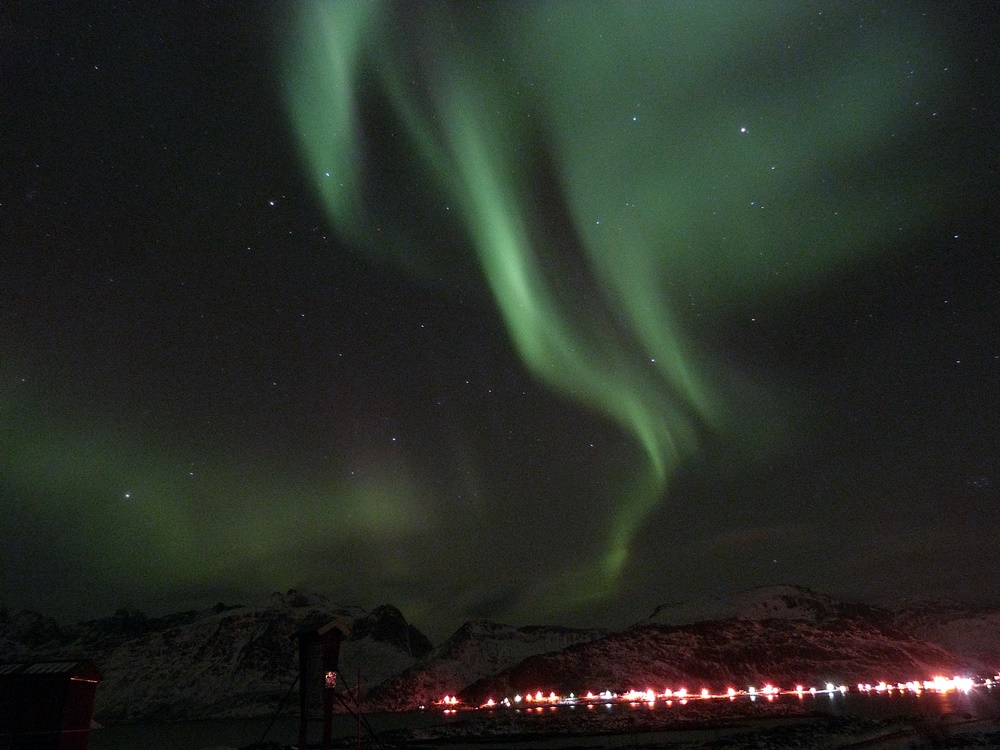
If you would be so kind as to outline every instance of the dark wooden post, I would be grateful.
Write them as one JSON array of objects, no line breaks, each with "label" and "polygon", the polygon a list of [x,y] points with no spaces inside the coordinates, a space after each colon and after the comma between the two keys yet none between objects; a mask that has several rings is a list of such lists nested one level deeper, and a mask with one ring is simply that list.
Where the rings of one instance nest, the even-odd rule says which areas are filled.
[{"label": "dark wooden post", "polygon": [[330,750],[332,743],[332,718],[333,692],[336,682],[340,644],[344,633],[331,622],[319,627],[302,627],[297,634],[299,645],[300,713],[299,744],[300,750],[306,750],[308,739],[308,723],[310,711],[321,708],[323,721],[323,750]]},{"label": "dark wooden post", "polygon": [[309,690],[307,684],[309,677],[309,654],[311,647],[309,633],[301,630],[298,634],[299,656],[300,721],[298,747],[303,750],[307,747],[308,733]]}]

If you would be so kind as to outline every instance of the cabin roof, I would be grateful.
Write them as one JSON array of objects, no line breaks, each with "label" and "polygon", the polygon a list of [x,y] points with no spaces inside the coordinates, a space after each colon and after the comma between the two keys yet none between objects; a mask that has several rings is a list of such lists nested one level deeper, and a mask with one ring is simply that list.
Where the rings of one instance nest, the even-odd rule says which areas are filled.
[{"label": "cabin roof", "polygon": [[11,662],[0,662],[0,678],[9,677],[56,677],[61,676],[92,680],[100,680],[101,676],[97,666],[92,661],[80,659],[82,660],[46,660]]}]

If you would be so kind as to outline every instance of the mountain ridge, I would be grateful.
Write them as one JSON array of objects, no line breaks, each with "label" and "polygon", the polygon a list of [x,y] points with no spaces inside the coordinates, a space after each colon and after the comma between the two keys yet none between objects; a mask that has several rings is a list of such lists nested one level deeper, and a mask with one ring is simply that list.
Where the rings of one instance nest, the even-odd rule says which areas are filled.
[{"label": "mountain ridge", "polygon": [[135,610],[119,610],[111,616],[67,626],[36,612],[10,613],[0,606],[0,659],[17,660],[86,656],[97,661],[104,675],[94,712],[104,723],[274,715],[296,678],[298,666],[294,633],[306,623],[334,622],[343,633],[339,669],[353,686],[362,677],[366,710],[402,711],[426,706],[446,695],[456,695],[469,704],[518,692],[680,687],[698,689],[805,680],[829,681],[925,679],[938,672],[949,674],[964,670],[993,674],[1000,663],[1000,612],[916,599],[883,607],[842,601],[796,585],[750,589],[733,595],[656,606],[649,617],[621,630],[540,625],[516,626],[481,620],[467,621],[436,647],[390,603],[367,611],[358,606],[334,604],[324,596],[295,591],[276,592],[248,605],[223,604],[153,618]]}]

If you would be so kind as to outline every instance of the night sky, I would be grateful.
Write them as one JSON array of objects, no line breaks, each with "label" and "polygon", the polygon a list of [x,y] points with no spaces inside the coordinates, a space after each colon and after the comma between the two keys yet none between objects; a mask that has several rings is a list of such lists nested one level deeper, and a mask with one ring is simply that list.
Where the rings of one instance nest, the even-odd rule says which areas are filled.
[{"label": "night sky", "polygon": [[0,8],[0,601],[73,620],[134,606],[155,614],[296,588],[367,607],[389,602],[437,639],[468,619],[616,626],[636,621],[662,603],[786,582],[876,603],[902,596],[944,596],[998,604],[997,532],[1000,527],[1000,137],[998,15],[993,4],[918,2],[566,3],[24,2]]}]

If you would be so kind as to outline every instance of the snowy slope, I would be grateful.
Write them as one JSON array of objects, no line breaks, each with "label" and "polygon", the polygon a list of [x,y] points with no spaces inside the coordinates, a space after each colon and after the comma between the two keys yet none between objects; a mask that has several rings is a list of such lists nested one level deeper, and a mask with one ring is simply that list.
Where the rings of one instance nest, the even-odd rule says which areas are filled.
[{"label": "snowy slope", "polygon": [[[346,637],[341,646],[340,670],[354,680],[359,665],[367,686],[398,674],[430,651],[432,645],[391,606],[380,607],[370,613],[356,607],[337,607],[321,596],[291,592],[273,594],[249,606],[220,606],[200,612],[189,612],[164,618],[148,618],[137,612],[120,612],[110,618],[83,623],[73,628],[61,628],[53,621],[32,613],[18,615],[0,623],[0,648],[5,659],[83,655],[96,660],[103,674],[95,706],[95,716],[104,723],[178,719],[264,716],[274,714],[296,678],[298,667],[296,632],[304,623],[335,621]],[[289,710],[297,705],[294,699],[286,705]]]},{"label": "snowy slope", "polygon": [[467,623],[431,653],[427,659],[380,686],[368,698],[368,704],[384,710],[407,710],[439,700],[446,694],[453,695],[461,689],[477,680],[515,665],[533,655],[562,650],[575,644],[591,641],[603,635],[605,631],[539,626],[515,627],[491,622],[477,621]]},{"label": "snowy slope", "polygon": [[274,595],[249,607],[241,607],[202,617],[191,623],[154,632],[126,642],[111,650],[101,664],[104,675],[95,707],[96,714],[111,722],[209,717],[266,715],[275,711],[297,675],[297,644],[293,636],[303,621],[336,617],[349,624],[357,612],[351,609],[335,611],[321,597]]},{"label": "snowy slope", "polygon": [[738,619],[753,620],[776,619],[798,619],[817,622],[839,617],[874,616],[882,612],[876,608],[865,605],[843,602],[799,586],[786,585],[753,588],[727,597],[710,597],[679,603],[666,604],[658,606],[646,622],[669,625],[682,625],[715,620]]},{"label": "snowy slope", "polygon": [[718,620],[683,626],[645,624],[558,652],[531,657],[514,667],[470,686],[460,696],[472,703],[527,692],[612,691],[686,688],[690,690],[760,687],[767,683],[788,689],[798,684],[823,686],[827,682],[851,685],[859,681],[923,679],[937,673],[954,674],[976,664],[888,626],[847,619],[815,623],[800,618]]},{"label": "snowy slope", "polygon": [[931,600],[910,598],[891,603],[889,607],[893,612],[897,626],[960,654],[1000,666],[1000,610],[972,607],[950,600]]},{"label": "snowy slope", "polygon": [[969,656],[996,666],[1000,664],[1000,611],[984,614],[956,618],[927,629],[923,634],[925,638],[957,653]]},{"label": "snowy slope", "polygon": [[[341,686],[354,686],[360,674],[366,710],[408,710],[457,693],[472,701],[522,692],[686,688],[693,690],[775,684],[784,687],[812,683],[923,679],[938,673],[976,672],[993,675],[1000,664],[1000,612],[970,609],[951,602],[905,601],[883,608],[842,602],[798,586],[756,588],[733,596],[658,607],[649,619],[621,632],[541,626],[520,627],[480,621],[467,623],[436,648],[391,605],[371,610],[335,606],[321,596],[292,591],[273,594],[249,606],[222,606],[154,618],[132,610],[69,627],[37,613],[10,614],[0,606],[0,658],[82,656],[95,659],[106,677],[98,690],[96,716],[104,722],[273,715],[297,675],[296,641],[291,637],[303,623],[335,621],[346,635],[340,654]],[[294,696],[286,707],[294,711]]]}]

